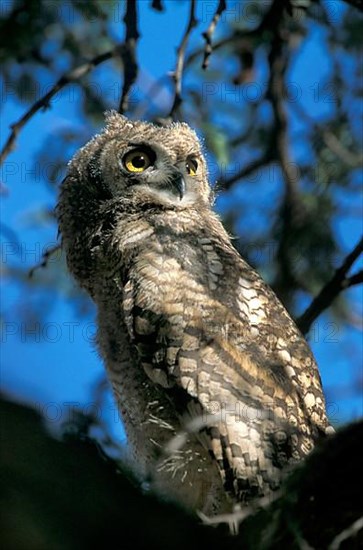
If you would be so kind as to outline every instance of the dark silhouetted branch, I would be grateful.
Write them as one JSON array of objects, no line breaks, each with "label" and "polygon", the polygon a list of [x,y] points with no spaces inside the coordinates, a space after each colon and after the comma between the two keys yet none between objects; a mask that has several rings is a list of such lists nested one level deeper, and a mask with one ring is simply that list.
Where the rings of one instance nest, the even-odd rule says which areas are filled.
[{"label": "dark silhouetted branch", "polygon": [[[270,6],[264,14],[256,28],[247,31],[243,30],[236,30],[230,35],[218,41],[213,44],[213,52],[220,49],[225,46],[232,44],[236,44],[242,40],[245,42],[256,38],[262,41],[268,39],[264,38],[270,33],[275,33],[278,27],[278,24],[283,15],[284,11],[290,9],[290,0],[273,0]],[[194,62],[196,58],[203,55],[205,51],[205,47],[203,48],[198,48],[187,57],[185,64],[187,67]]]},{"label": "dark silhouetted branch", "polygon": [[67,85],[78,80],[90,72],[93,68],[119,54],[121,46],[117,46],[116,48],[99,55],[61,76],[55,85],[47,93],[34,103],[32,105],[26,113],[15,123],[11,125],[11,132],[0,154],[0,165],[2,164],[10,152],[14,149],[15,143],[19,133],[26,124],[39,110],[49,108],[51,99],[62,89]]},{"label": "dark silhouetted branch", "polygon": [[303,334],[307,334],[312,324],[315,320],[324,310],[328,308],[341,291],[354,285],[362,283],[363,271],[359,271],[357,274],[347,277],[347,273],[357,259],[363,251],[363,237],[349,255],[345,259],[341,267],[337,269],[333,277],[321,290],[304,313],[297,319],[297,324]]},{"label": "dark silhouetted branch", "polygon": [[202,68],[205,69],[208,67],[211,54],[213,50],[212,41],[213,36],[217,25],[220,18],[222,14],[226,9],[227,5],[225,0],[219,0],[219,2],[215,13],[208,27],[207,31],[203,32],[202,35],[205,39],[206,43],[204,51],[204,57],[202,65]]},{"label": "dark silhouetted branch", "polygon": [[0,222],[0,233],[2,233],[8,240],[8,242],[12,244],[18,249],[20,248],[20,243],[15,231],[10,227],[2,222]]},{"label": "dark silhouetted branch", "polygon": [[[168,502],[164,502],[149,493],[143,494],[136,479],[125,465],[107,458],[98,445],[82,432],[87,432],[88,417],[81,414],[72,416],[76,422],[72,431],[74,436],[67,436],[65,443],[48,436],[40,417],[32,409],[0,400],[2,450],[0,460],[2,483],[2,497],[0,501],[0,513],[2,544],[4,548],[49,548],[78,549],[115,547],[115,541],[120,541],[116,548],[137,548],[143,550],[181,550],[194,543],[197,548],[223,548],[231,550],[231,543],[224,544],[225,537],[214,529],[207,530],[195,518]],[[79,424],[80,435],[74,430]]]},{"label": "dark silhouetted branch", "polygon": [[195,15],[195,0],[190,0],[190,13],[187,27],[184,34],[180,45],[177,51],[177,59],[176,68],[173,76],[175,87],[174,99],[172,107],[168,116],[172,118],[174,117],[182,102],[182,83],[183,71],[185,59],[185,53],[189,38],[191,33],[197,22]]},{"label": "dark silhouetted branch", "polygon": [[[53,438],[48,434],[40,417],[34,410],[0,399],[2,447],[0,466],[2,475],[1,530],[4,548],[29,548],[29,540],[34,548],[93,548],[114,546],[114,540],[130,540],[130,544],[125,546],[149,550],[153,548],[180,550],[192,545],[201,550],[260,550],[324,548],[334,550],[338,548],[361,548],[363,523],[361,498],[362,476],[360,445],[363,429],[363,422],[348,425],[318,446],[307,459],[292,471],[273,500],[260,500],[243,514],[237,511],[235,515],[239,525],[239,533],[232,538],[221,523],[218,529],[202,524],[195,516],[149,492],[141,492],[140,485],[122,461],[115,462],[106,456],[99,445],[90,439],[88,425],[93,421],[81,413],[72,415],[73,427],[63,442]],[[332,479],[334,483],[334,499],[331,492]],[[348,471],[353,480],[346,478]]]},{"label": "dark silhouetted branch", "polygon": [[348,288],[353,286],[358,285],[363,283],[363,270],[360,270],[355,274],[346,279],[345,285],[345,288]]},{"label": "dark silhouetted branch", "polygon": [[344,0],[346,3],[354,7],[363,12],[363,0]]},{"label": "dark silhouetted branch", "polygon": [[57,244],[45,251],[42,255],[42,259],[39,263],[29,270],[29,275],[28,273],[29,278],[32,278],[34,274],[38,269],[47,267],[50,258],[59,250],[61,250],[61,244]]},{"label": "dark silhouetted branch", "polygon": [[299,184],[294,164],[291,159],[289,151],[288,132],[288,119],[283,98],[287,97],[285,81],[285,75],[288,64],[289,51],[286,42],[289,32],[283,16],[277,23],[277,27],[274,34],[268,59],[270,74],[267,96],[270,100],[274,116],[274,127],[273,131],[276,157],[281,169],[284,182],[284,192],[283,201],[280,208],[281,226],[281,232],[276,257],[278,264],[278,271],[273,286],[275,292],[288,308],[292,292],[299,284],[292,269],[291,260],[291,240],[294,232],[303,225],[305,211],[300,199]]},{"label": "dark silhouetted branch", "polygon": [[152,9],[156,10],[157,11],[162,12],[164,11],[164,7],[162,1],[163,0],[153,0],[151,5]]},{"label": "dark silhouetted branch", "polygon": [[137,64],[136,49],[137,42],[140,36],[137,25],[137,4],[136,0],[127,0],[124,20],[126,31],[125,43],[121,53],[123,63],[124,81],[119,107],[119,111],[122,115],[128,109],[129,99],[129,95],[132,88],[137,79],[139,69]]},{"label": "dark silhouetted branch", "polygon": [[235,174],[228,178],[221,180],[218,184],[218,189],[227,190],[231,188],[233,184],[247,177],[255,172],[259,169],[269,164],[275,160],[275,156],[271,150],[267,150],[263,156],[257,159],[252,161]]}]

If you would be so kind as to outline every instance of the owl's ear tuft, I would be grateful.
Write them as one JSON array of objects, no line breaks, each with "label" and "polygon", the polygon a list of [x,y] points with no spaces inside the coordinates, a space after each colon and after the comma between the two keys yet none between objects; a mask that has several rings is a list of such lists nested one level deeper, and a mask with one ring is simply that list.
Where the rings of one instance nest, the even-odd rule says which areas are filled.
[{"label": "owl's ear tuft", "polygon": [[105,116],[106,126],[108,130],[112,131],[116,130],[118,131],[127,125],[131,127],[133,126],[132,123],[126,116],[122,115],[115,110],[110,110],[105,112]]}]

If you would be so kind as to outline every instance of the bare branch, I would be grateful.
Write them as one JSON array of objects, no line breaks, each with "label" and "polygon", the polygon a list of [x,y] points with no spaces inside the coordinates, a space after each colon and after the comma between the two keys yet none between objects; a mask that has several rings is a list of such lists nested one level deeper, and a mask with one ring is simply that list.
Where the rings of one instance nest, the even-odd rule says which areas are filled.
[{"label": "bare branch", "polygon": [[2,222],[0,222],[0,233],[2,233],[5,237],[9,239],[9,243],[11,243],[15,245],[19,248],[19,240],[15,231],[10,227],[6,224]]},{"label": "bare branch", "polygon": [[348,4],[349,4],[354,7],[363,12],[363,0],[343,0]]},{"label": "bare branch", "polygon": [[164,11],[164,7],[162,3],[162,0],[153,0],[152,3],[151,8],[157,11],[162,12]]},{"label": "bare branch", "polygon": [[[219,50],[225,46],[237,41],[240,39],[240,31],[235,31],[231,35],[224,38],[218,41],[213,44],[213,51]],[[186,67],[190,66],[197,58],[203,55],[205,51],[205,47],[201,48],[198,48],[194,51],[190,53],[185,62]],[[252,31],[244,33],[249,37]]]},{"label": "bare branch", "polygon": [[217,25],[220,18],[222,14],[226,9],[227,5],[225,0],[219,0],[219,2],[215,13],[208,27],[207,31],[203,32],[202,35],[205,39],[206,43],[204,51],[204,57],[202,65],[202,68],[205,69],[208,67],[211,54],[213,50],[212,43],[212,39]]},{"label": "bare branch", "polygon": [[189,39],[191,33],[197,22],[195,15],[195,0],[190,0],[190,12],[188,24],[184,34],[180,45],[177,51],[177,59],[176,68],[173,77],[175,85],[175,91],[173,104],[169,114],[169,117],[173,118],[174,117],[182,102],[182,80],[185,58],[185,53],[186,49]]},{"label": "bare branch", "polygon": [[137,79],[139,68],[137,63],[136,50],[137,42],[140,36],[137,25],[137,4],[136,0],[127,0],[125,16],[123,20],[126,27],[126,32],[125,43],[121,53],[123,62],[124,82],[119,107],[119,111],[122,115],[128,108],[130,91]]},{"label": "bare branch", "polygon": [[[242,40],[245,42],[256,38],[263,41],[270,32],[275,33],[279,22],[285,9],[287,9],[290,3],[290,0],[286,0],[286,2],[282,2],[281,0],[273,0],[270,6],[263,16],[256,28],[249,30],[241,30],[237,29],[230,35],[213,44],[213,51],[215,51],[233,43],[237,43]],[[205,52],[205,47],[203,48],[199,48],[190,54],[187,58],[185,64],[187,66],[191,65],[195,60]]]},{"label": "bare branch", "polygon": [[270,71],[270,79],[268,91],[272,106],[275,118],[276,146],[276,151],[282,170],[285,182],[287,195],[289,201],[293,199],[297,192],[297,188],[296,175],[289,154],[287,131],[288,131],[288,122],[282,97],[286,97],[286,89],[284,79],[285,73],[287,66],[287,59],[284,50],[284,42],[280,34],[283,30],[276,34],[272,43],[269,57]]},{"label": "bare branch", "polygon": [[291,236],[297,228],[301,226],[304,220],[304,209],[301,203],[298,181],[293,163],[290,157],[288,139],[288,120],[283,99],[286,95],[285,75],[288,64],[288,55],[289,51],[286,47],[286,42],[288,30],[284,24],[284,18],[281,17],[271,43],[271,47],[269,55],[269,65],[270,75],[267,96],[270,100],[274,116],[274,141],[276,158],[281,167],[285,188],[283,200],[280,210],[282,229],[276,256],[279,268],[273,286],[274,290],[287,308],[293,289],[300,286],[291,267],[290,252]]},{"label": "bare branch", "polygon": [[269,164],[275,160],[275,156],[271,150],[267,150],[262,157],[252,161],[241,169],[241,170],[232,176],[224,180],[221,180],[218,184],[218,189],[227,190],[231,188],[233,184],[242,179],[247,177],[254,172],[260,168]]},{"label": "bare branch", "polygon": [[358,285],[363,283],[363,270],[361,270],[357,272],[357,273],[346,279],[344,286],[346,288],[352,287],[353,286]]},{"label": "bare branch", "polygon": [[[8,548],[29,548],[29,532],[18,528],[19,523],[11,520],[20,517],[22,525],[29,525],[39,540],[46,540],[49,548],[66,547],[85,548],[114,546],[115,537],[131,532],[133,547],[149,548],[170,549],[173,535],[173,550],[180,550],[193,545],[198,548],[212,550],[292,548],[323,548],[331,550],[360,547],[363,529],[361,498],[362,474],[359,444],[363,434],[363,422],[354,422],[323,442],[297,467],[291,471],[280,491],[269,498],[256,499],[255,503],[236,511],[235,518],[224,515],[205,522],[243,520],[238,534],[232,538],[221,525],[219,530],[200,523],[194,516],[162,497],[140,490],[140,483],[122,460],[111,460],[88,434],[88,417],[80,414],[75,417],[74,428],[78,429],[73,438],[54,439],[49,435],[39,414],[27,407],[1,400],[2,438],[1,468],[8,473],[2,479],[5,494],[20,495],[16,498],[3,499],[1,513],[4,518],[2,532]],[[36,509],[47,510],[41,523],[29,504],[30,500]],[[351,472],[354,482],[348,483],[346,475],[342,475],[343,467],[345,472]],[[334,498],[329,490],[334,479]],[[163,529],[156,528],[162,517]]]},{"label": "bare branch", "polygon": [[34,103],[32,105],[26,113],[16,122],[11,125],[11,132],[0,154],[0,165],[2,164],[10,152],[14,149],[16,140],[19,133],[26,124],[39,110],[49,108],[51,99],[62,89],[67,85],[78,80],[90,72],[93,68],[119,54],[120,46],[116,46],[118,47],[99,55],[61,76],[54,86],[47,93]]},{"label": "bare branch", "polygon": [[45,251],[42,255],[42,260],[32,268],[30,269],[28,274],[29,278],[32,278],[34,274],[38,269],[47,267],[50,257],[54,255],[58,250],[61,250],[61,244],[57,244]]},{"label": "bare branch", "polygon": [[352,251],[345,259],[341,267],[337,269],[333,277],[321,290],[304,313],[297,319],[297,324],[303,334],[306,334],[315,320],[324,310],[328,308],[341,291],[349,287],[363,282],[363,271],[361,271],[347,279],[346,275],[353,264],[363,251],[363,237]]},{"label": "bare branch", "polygon": [[[358,532],[363,529],[363,516],[354,521],[347,529],[345,529],[335,537],[329,546],[328,550],[339,550],[342,544],[349,539],[353,539],[354,540],[357,536]],[[352,540],[349,541],[352,542]]]}]

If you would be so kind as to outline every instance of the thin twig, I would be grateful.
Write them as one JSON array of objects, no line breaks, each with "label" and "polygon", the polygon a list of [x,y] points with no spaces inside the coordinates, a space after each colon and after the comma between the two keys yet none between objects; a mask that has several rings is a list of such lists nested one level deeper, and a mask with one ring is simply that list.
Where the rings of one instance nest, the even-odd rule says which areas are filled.
[{"label": "thin twig", "polygon": [[41,109],[45,109],[49,108],[51,99],[62,89],[67,85],[78,80],[90,72],[93,68],[107,60],[111,59],[114,55],[119,54],[120,46],[99,55],[61,76],[54,86],[47,93],[34,103],[32,105],[26,113],[16,122],[10,126],[11,130],[12,130],[0,154],[0,165],[2,164],[10,152],[14,149],[16,140],[19,133],[29,120]]},{"label": "thin twig", "polygon": [[242,179],[247,177],[259,169],[273,162],[276,158],[272,150],[267,150],[261,157],[252,161],[235,174],[230,177],[226,179],[222,179],[218,184],[218,189],[227,190],[231,188],[233,184]]},{"label": "thin twig", "polygon": [[42,255],[42,259],[39,263],[29,270],[28,277],[32,278],[34,274],[38,269],[47,267],[50,258],[59,250],[61,250],[61,245],[58,243],[44,252]]},{"label": "thin twig", "polygon": [[164,7],[162,3],[162,0],[153,0],[152,3],[151,8],[157,11],[162,12],[164,11]]},{"label": "thin twig", "polygon": [[[359,531],[363,529],[363,516],[352,523],[349,527],[345,529],[337,535],[329,545],[328,550],[338,550],[342,547],[342,543],[343,543],[349,539],[353,539],[351,542],[351,547],[354,547],[356,545],[353,542],[354,539],[358,541],[356,538]],[[343,546],[347,547],[346,545]]]},{"label": "thin twig", "polygon": [[[287,5],[288,0],[286,0],[286,4],[280,0],[273,0],[271,5],[265,13],[257,26],[251,30],[241,30],[237,29],[230,35],[218,41],[213,44],[213,52],[233,43],[237,43],[243,39],[243,42],[250,41],[256,38],[259,40],[270,32],[275,33],[278,26],[278,24]],[[185,62],[186,67],[190,66],[199,56],[203,55],[205,51],[205,47],[199,48],[190,54],[187,58]]]},{"label": "thin twig", "polygon": [[349,288],[353,286],[358,285],[363,283],[363,270],[361,270],[356,273],[348,278],[346,280],[344,284],[344,288]]},{"label": "thin twig", "polygon": [[284,41],[281,36],[282,30],[281,31],[277,31],[271,46],[271,51],[269,56],[270,74],[270,80],[268,90],[268,95],[271,101],[272,106],[275,118],[275,130],[276,134],[275,139],[277,156],[281,165],[286,187],[286,191],[290,200],[297,194],[297,185],[295,171],[289,155],[288,140],[287,131],[288,133],[288,121],[282,97],[286,97],[286,89],[284,79],[287,66],[287,58],[284,49]]},{"label": "thin twig", "polygon": [[282,497],[282,489],[274,491],[273,495],[268,495],[255,500],[247,507],[240,508],[236,507],[234,511],[210,516],[208,516],[201,512],[196,512],[205,525],[216,526],[224,523],[228,525],[232,535],[237,535],[240,530],[241,526],[246,519],[262,509],[268,509],[272,503]]},{"label": "thin twig", "polygon": [[219,2],[215,13],[208,27],[207,31],[203,32],[202,35],[205,39],[206,43],[204,51],[204,57],[202,65],[202,68],[205,69],[208,67],[211,55],[213,50],[212,41],[213,36],[218,23],[220,18],[222,14],[226,9],[227,5],[225,0],[219,0]]},{"label": "thin twig", "polygon": [[137,25],[137,0],[127,0],[125,16],[123,20],[126,28],[126,32],[125,43],[121,55],[123,62],[124,82],[120,102],[119,111],[122,115],[128,108],[129,102],[129,95],[132,87],[137,79],[139,69],[137,61],[136,50],[137,42],[140,36]]},{"label": "thin twig", "polygon": [[292,269],[290,256],[292,237],[297,228],[301,227],[304,222],[305,211],[300,199],[299,184],[289,151],[288,134],[288,119],[283,98],[286,97],[285,75],[288,65],[288,55],[289,51],[286,47],[287,30],[283,16],[279,21],[272,41],[269,56],[269,65],[270,75],[267,96],[270,100],[274,116],[274,128],[272,132],[275,136],[273,144],[277,160],[280,165],[284,182],[284,197],[280,208],[281,224],[281,235],[276,256],[279,268],[273,285],[275,292],[288,308],[293,289],[300,285]]},{"label": "thin twig", "polygon": [[363,251],[363,237],[352,251],[345,259],[341,267],[337,269],[333,277],[321,290],[304,313],[297,319],[297,324],[303,334],[306,334],[315,320],[324,310],[328,308],[341,291],[349,287],[362,282],[362,271],[361,271],[347,279],[346,275],[351,267]]},{"label": "thin twig", "polygon": [[8,244],[12,244],[16,246],[16,254],[18,249],[20,249],[20,245],[16,232],[10,227],[6,224],[2,222],[0,222],[0,233],[1,233],[6,236],[4,237],[9,238],[8,243],[4,243],[5,247]]},{"label": "thin twig", "polygon": [[171,109],[169,115],[172,119],[179,108],[182,102],[182,81],[183,71],[185,59],[185,53],[189,38],[191,33],[193,29],[197,24],[197,20],[195,16],[195,0],[190,0],[190,12],[188,24],[184,34],[180,45],[177,51],[177,59],[176,68],[173,77],[175,85],[174,101]]},{"label": "thin twig", "polygon": [[363,0],[343,0],[348,4],[349,4],[354,7],[363,12]]}]

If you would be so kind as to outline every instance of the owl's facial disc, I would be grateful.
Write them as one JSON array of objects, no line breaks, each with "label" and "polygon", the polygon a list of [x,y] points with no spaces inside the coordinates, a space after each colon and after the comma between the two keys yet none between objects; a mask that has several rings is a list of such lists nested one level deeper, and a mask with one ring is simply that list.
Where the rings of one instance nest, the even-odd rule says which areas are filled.
[{"label": "owl's facial disc", "polygon": [[194,156],[189,155],[186,160],[179,160],[175,159],[171,160],[170,155],[157,144],[152,147],[148,145],[140,143],[129,143],[127,150],[120,159],[120,166],[122,170],[127,176],[127,186],[130,192],[142,191],[145,198],[145,193],[151,197],[163,203],[167,203],[175,205],[180,204],[181,206],[195,202],[196,197],[195,190],[192,190],[193,185],[189,179],[197,177],[198,166],[198,162]]}]

